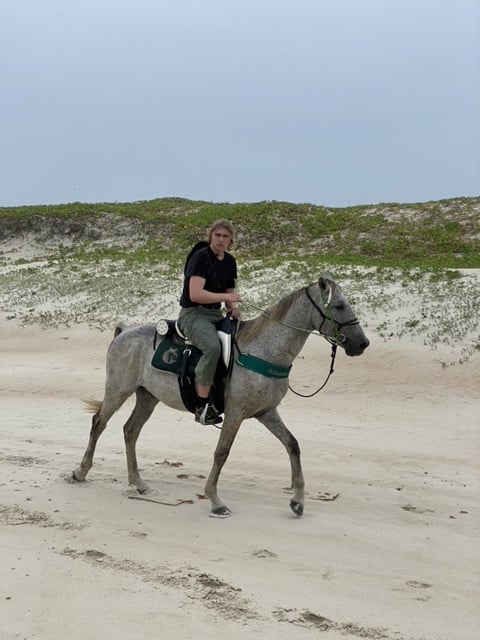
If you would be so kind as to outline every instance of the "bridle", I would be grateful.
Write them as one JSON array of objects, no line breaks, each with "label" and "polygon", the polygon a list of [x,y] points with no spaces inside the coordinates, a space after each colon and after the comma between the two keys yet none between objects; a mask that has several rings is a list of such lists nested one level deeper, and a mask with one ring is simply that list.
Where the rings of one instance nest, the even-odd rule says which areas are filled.
[{"label": "bridle", "polygon": [[[328,301],[324,302],[325,311],[321,308],[313,298],[307,286],[305,290],[307,297],[316,310],[320,313],[322,320],[318,329],[320,335],[333,345],[340,345],[346,342],[346,336],[341,331],[342,328],[346,326],[351,326],[359,324],[359,320],[355,317],[344,322],[340,322],[334,319],[330,306],[332,294],[332,289],[329,285],[327,300]],[[327,319],[331,323],[334,329],[334,336],[331,336],[321,331]]]},{"label": "bridle", "polygon": [[[296,391],[289,385],[289,390],[298,396],[305,398],[311,398],[321,391],[325,387],[334,371],[334,365],[337,349],[337,347],[346,341],[346,336],[340,332],[344,326],[351,326],[359,324],[359,320],[355,317],[344,322],[339,322],[333,318],[330,306],[332,295],[332,289],[329,285],[327,300],[324,304],[325,311],[315,302],[307,286],[305,290],[307,297],[316,310],[320,313],[322,320],[318,329],[319,334],[327,340],[332,345],[331,354],[331,360],[329,372],[323,384],[315,391],[309,394],[303,394]],[[335,336],[330,336],[322,332],[323,325],[328,320],[334,328]]]},{"label": "bridle", "polygon": [[[288,389],[298,396],[305,398],[309,398],[314,396],[322,390],[326,385],[334,371],[334,363],[338,346],[346,342],[346,337],[340,330],[346,326],[353,326],[359,324],[359,320],[355,317],[344,322],[340,322],[334,319],[330,305],[332,297],[332,287],[328,285],[328,294],[326,302],[322,301],[324,305],[325,311],[321,308],[313,298],[309,290],[310,285],[305,288],[306,296],[313,306],[319,313],[322,319],[318,329],[318,334],[327,340],[332,345],[331,354],[331,360],[330,369],[326,379],[323,383],[317,390],[310,394],[303,394],[296,391],[289,385]],[[321,330],[328,319],[334,329],[335,336],[330,336]],[[280,323],[300,331],[305,331],[309,333],[311,331],[291,325],[282,320],[276,320]],[[265,311],[251,303],[246,303],[250,306],[262,312],[262,314],[268,317],[268,315]]]},{"label": "bridle", "polygon": [[[307,298],[322,317],[322,321],[318,329],[318,334],[332,344],[341,345],[346,342],[346,336],[339,331],[346,326],[351,326],[359,324],[359,320],[355,317],[343,322],[336,321],[333,315],[330,306],[332,295],[332,287],[328,285],[328,294],[326,302],[324,302],[325,311],[321,308],[313,298],[309,290],[311,285],[304,287]],[[293,325],[282,320],[276,320],[276,322],[301,332],[311,333],[311,330]],[[326,320],[328,320],[334,328],[335,335],[331,336],[321,331]],[[264,316],[268,318],[269,314],[262,308],[257,306],[251,302],[243,300],[244,304],[260,312]]]}]

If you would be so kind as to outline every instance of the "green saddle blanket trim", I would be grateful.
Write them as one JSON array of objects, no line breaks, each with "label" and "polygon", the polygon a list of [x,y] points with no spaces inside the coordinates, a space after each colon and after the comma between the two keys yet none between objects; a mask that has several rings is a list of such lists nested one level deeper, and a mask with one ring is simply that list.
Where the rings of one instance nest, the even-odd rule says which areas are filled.
[{"label": "green saddle blanket trim", "polygon": [[271,363],[262,359],[246,353],[241,353],[236,360],[237,364],[247,369],[266,377],[275,378],[287,378],[293,365],[287,367],[282,367]]}]

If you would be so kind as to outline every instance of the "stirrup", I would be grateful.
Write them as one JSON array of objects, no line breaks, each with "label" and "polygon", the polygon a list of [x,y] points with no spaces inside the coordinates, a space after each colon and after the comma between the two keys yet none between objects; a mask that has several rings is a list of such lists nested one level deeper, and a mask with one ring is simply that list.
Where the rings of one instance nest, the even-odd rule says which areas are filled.
[{"label": "stirrup", "polygon": [[202,407],[196,409],[195,414],[195,421],[203,425],[213,425],[215,426],[219,424],[223,421],[222,417],[218,414],[217,410],[209,403],[207,403]]}]

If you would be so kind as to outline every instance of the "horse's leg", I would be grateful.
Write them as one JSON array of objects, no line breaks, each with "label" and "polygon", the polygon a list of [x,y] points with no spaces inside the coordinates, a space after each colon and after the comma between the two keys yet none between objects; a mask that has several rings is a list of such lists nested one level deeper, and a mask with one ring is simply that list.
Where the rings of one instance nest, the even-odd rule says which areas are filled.
[{"label": "horse's leg", "polygon": [[272,409],[255,417],[275,436],[284,444],[290,459],[292,482],[292,487],[294,494],[290,502],[290,507],[297,516],[302,516],[304,508],[304,479],[301,466],[300,453],[300,449],[296,439],[284,424],[277,410]]},{"label": "horse's leg", "polygon": [[152,414],[158,401],[154,396],[143,387],[139,387],[136,392],[137,399],[135,407],[124,427],[124,436],[126,451],[128,475],[128,481],[130,485],[135,485],[138,492],[142,494],[147,492],[149,489],[148,485],[143,481],[140,475],[137,463],[136,450],[136,443],[143,426]]},{"label": "horse's leg", "polygon": [[217,484],[220,473],[226,461],[242,421],[242,418],[233,419],[226,415],[214,455],[214,462],[205,486],[205,495],[211,500],[211,515],[215,517],[224,518],[229,517],[232,513],[228,506],[221,501],[217,493]]},{"label": "horse's leg", "polygon": [[88,444],[79,467],[73,471],[69,479],[70,482],[83,482],[92,466],[96,446],[97,442],[107,425],[108,421],[111,417],[120,407],[128,397],[128,395],[117,395],[106,393],[103,401],[100,405],[99,410],[92,416],[92,425]]}]

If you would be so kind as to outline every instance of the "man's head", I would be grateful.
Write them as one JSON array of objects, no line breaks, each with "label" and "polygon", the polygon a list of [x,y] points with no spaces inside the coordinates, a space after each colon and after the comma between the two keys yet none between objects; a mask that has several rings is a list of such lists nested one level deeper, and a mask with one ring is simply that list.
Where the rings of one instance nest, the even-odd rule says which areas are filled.
[{"label": "man's head", "polygon": [[225,250],[229,250],[233,246],[234,238],[234,232],[232,224],[226,220],[218,220],[213,223],[208,232],[207,239],[210,245],[212,244],[212,241],[220,241],[222,238],[225,242]]}]

